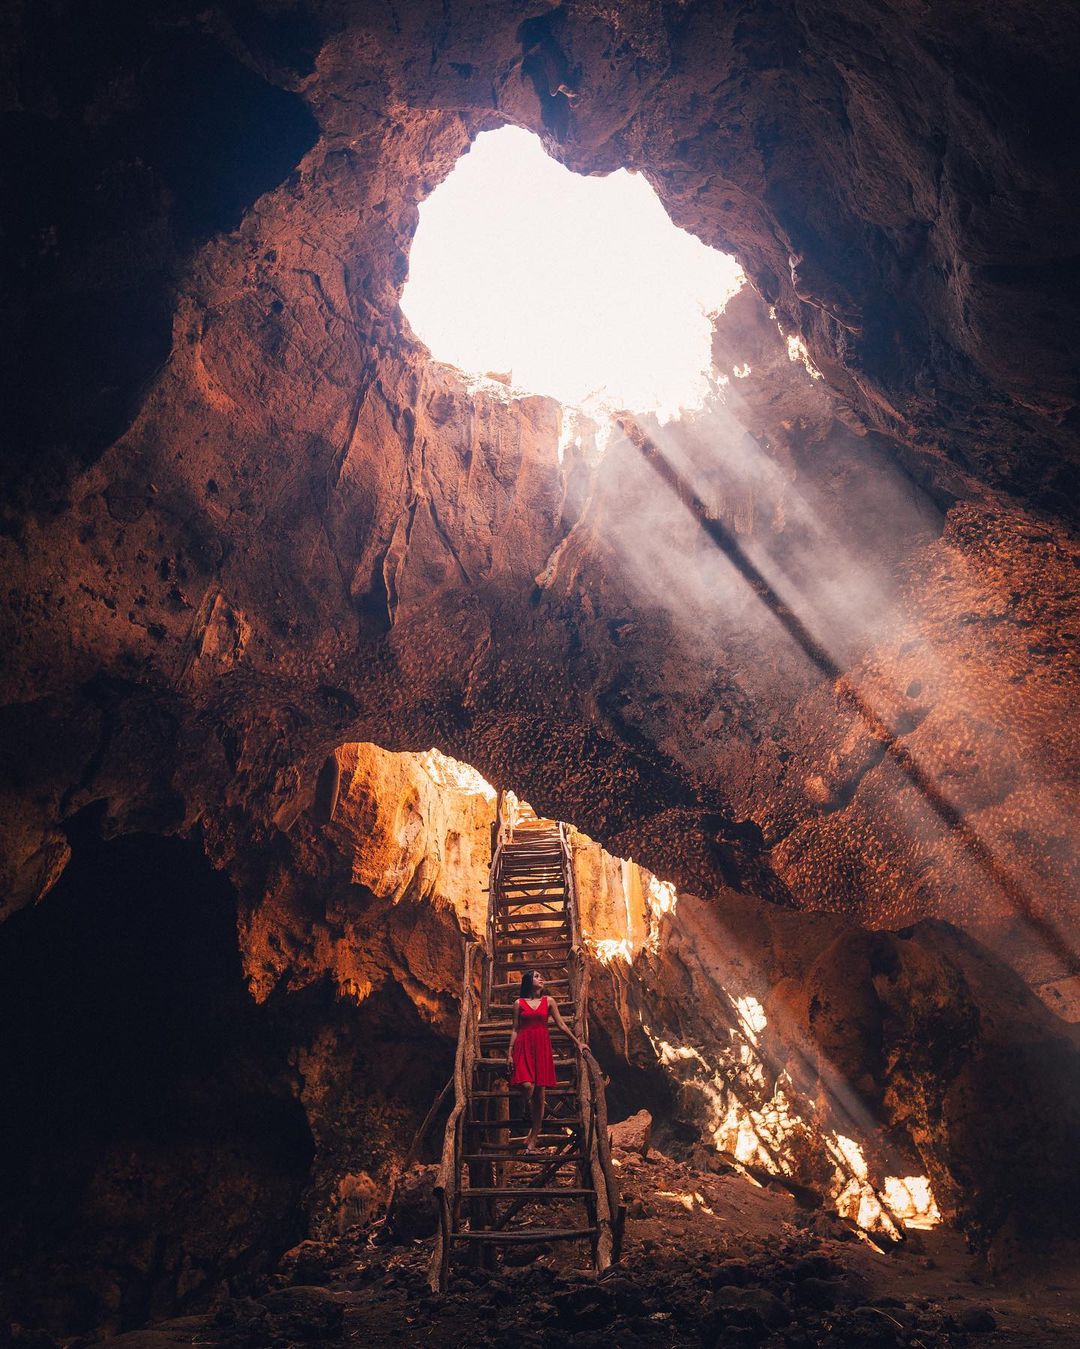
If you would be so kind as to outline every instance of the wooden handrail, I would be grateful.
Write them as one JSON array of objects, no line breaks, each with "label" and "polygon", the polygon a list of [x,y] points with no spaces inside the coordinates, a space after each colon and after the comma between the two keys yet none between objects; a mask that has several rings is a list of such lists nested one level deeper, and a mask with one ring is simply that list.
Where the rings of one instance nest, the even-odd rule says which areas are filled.
[{"label": "wooden handrail", "polygon": [[493,844],[492,857],[489,869],[487,914],[485,932],[485,958],[482,974],[481,1007],[484,1017],[489,1013],[491,997],[491,979],[495,940],[496,897],[501,880],[503,847],[512,835],[507,823],[507,808],[506,793],[500,789],[497,796],[495,828],[493,832]]},{"label": "wooden handrail", "polygon": [[587,1046],[583,1056],[590,1087],[591,1107],[593,1114],[595,1139],[594,1144],[595,1161],[593,1165],[594,1178],[597,1165],[601,1174],[608,1212],[612,1226],[611,1264],[620,1259],[625,1210],[611,1158],[609,1129],[605,1093],[606,1080],[599,1064]]},{"label": "wooden handrail", "polygon": [[480,946],[475,942],[468,942],[465,948],[460,1021],[454,1069],[454,1102],[446,1126],[439,1172],[434,1189],[439,1211],[439,1227],[429,1269],[429,1285],[433,1291],[445,1291],[447,1285],[454,1210],[457,1202],[462,1160],[462,1130],[468,1099],[468,1089],[479,1044],[477,1027],[474,976],[475,958]]},{"label": "wooden handrail", "polygon": [[558,823],[558,835],[563,858],[566,900],[570,923],[570,941],[571,949],[568,964],[572,999],[575,1009],[574,1019],[575,1031],[579,1039],[588,1040],[587,997],[582,996],[582,972],[586,967],[584,950],[581,933],[574,874],[572,851],[566,826],[562,821]]},{"label": "wooden handrail", "polygon": [[559,834],[564,860],[565,884],[571,929],[570,982],[575,1005],[575,1033],[586,1044],[581,1053],[583,1069],[578,1075],[578,1093],[582,1124],[586,1127],[586,1142],[591,1179],[596,1196],[596,1234],[594,1250],[596,1270],[601,1274],[620,1258],[624,1209],[610,1157],[604,1076],[588,1045],[588,1000],[589,968],[580,924],[572,848],[566,824],[559,822]]}]

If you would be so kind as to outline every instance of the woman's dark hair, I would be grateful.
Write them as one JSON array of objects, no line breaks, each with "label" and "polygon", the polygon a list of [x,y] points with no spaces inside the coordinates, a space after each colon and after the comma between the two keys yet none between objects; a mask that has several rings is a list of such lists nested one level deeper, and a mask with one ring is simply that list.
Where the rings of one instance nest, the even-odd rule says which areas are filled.
[{"label": "woman's dark hair", "polygon": [[520,997],[524,999],[531,998],[534,994],[535,971],[529,969],[522,974],[521,982]]}]

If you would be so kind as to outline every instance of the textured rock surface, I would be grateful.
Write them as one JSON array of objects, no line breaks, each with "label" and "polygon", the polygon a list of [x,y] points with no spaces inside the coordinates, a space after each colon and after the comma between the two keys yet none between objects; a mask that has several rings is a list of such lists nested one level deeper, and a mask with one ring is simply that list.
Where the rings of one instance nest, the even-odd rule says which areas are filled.
[{"label": "textured rock surface", "polygon": [[1077,1203],[1068,1158],[1080,1140],[1080,1053],[1075,1039],[1013,972],[955,928],[933,920],[896,932],[868,932],[837,916],[793,913],[727,892],[706,903],[687,894],[658,923],[657,938],[626,962],[613,959],[593,983],[600,1021],[626,1059],[642,1069],[656,1062],[678,1083],[675,1111],[750,1167],[782,1175],[838,1199],[842,1212],[869,1220],[874,1202],[903,1205],[909,1197],[887,1180],[927,1174],[942,1214],[963,1227],[978,1245],[1029,1242],[1072,1229]]},{"label": "textured rock surface", "polygon": [[[1059,1007],[1076,966],[1077,426],[1077,145],[1071,131],[1080,19],[1069,3],[867,7],[813,0],[758,5],[410,4],[345,12],[323,3],[107,6],[90,18],[55,0],[7,16],[0,78],[4,115],[4,496],[0,553],[0,905],[5,916],[50,896],[72,855],[72,821],[93,807],[107,837],[134,832],[187,836],[237,883],[244,971],[264,1006],[298,1029],[291,1068],[315,1150],[311,1209],[335,1231],[385,1176],[387,1157],[440,1083],[467,900],[407,837],[409,813],[386,820],[331,752],[348,741],[447,751],[691,891],[754,908],[754,924],[783,923],[753,897],[836,913],[800,919],[798,945],[825,961],[817,974],[800,961],[764,1014],[826,1041],[868,1105],[911,1132],[949,1207],[986,1234],[1025,1217],[1070,1129],[1069,1054],[1053,1023],[951,929],[867,937],[844,914],[881,927],[944,916],[987,933]],[[713,353],[729,384],[707,412],[657,438],[686,490],[666,488],[630,439],[591,467],[584,446],[559,462],[560,410],[548,400],[474,395],[412,339],[396,305],[419,204],[479,130],[509,121],[537,130],[570,166],[589,173],[629,165],[648,174],[677,222],[738,255],[753,284],[718,326]],[[1038,1109],[1044,1156],[1015,1147],[1034,1179],[1027,1199],[1017,1193],[1009,1146],[970,1104],[986,1096]],[[719,524],[828,654],[827,673],[708,541]],[[330,819],[336,781],[340,806],[379,842],[367,872]],[[969,1047],[968,1066],[917,1058],[930,1034],[916,1012]],[[295,1172],[272,1161],[250,1183],[294,1213]],[[176,1297],[188,1238],[180,1232],[162,1258],[161,1297]],[[599,940],[658,941],[636,880],[627,893],[642,926]],[[466,873],[480,854],[480,804],[456,844]],[[838,1018],[811,1012],[817,988],[853,1001]],[[626,990],[612,985],[611,1037],[628,1033]],[[417,779],[386,798],[436,811]],[[616,864],[595,858],[592,874],[616,896]],[[1051,1117],[1044,1072],[1054,1073],[1065,1106]],[[988,1165],[1002,1167],[994,1196],[980,1188]],[[671,940],[655,987],[678,967]],[[247,1259],[244,1234],[221,1258]],[[646,1042],[639,1086],[657,1065]]]},{"label": "textured rock surface", "polygon": [[[494,798],[473,773],[436,755],[395,755],[369,745],[346,744],[322,770],[313,807],[236,871],[238,891],[209,873],[191,844],[148,838],[104,842],[73,835],[74,862],[47,903],[13,918],[0,945],[7,1005],[7,1123],[24,1142],[7,1156],[9,1193],[38,1196],[0,1236],[11,1273],[0,1292],[9,1314],[67,1331],[103,1321],[118,1329],[177,1308],[205,1307],[224,1276],[236,1297],[276,1253],[303,1234],[331,1241],[380,1213],[416,1128],[451,1070],[463,939],[480,921]],[[1078,1207],[1066,1180],[1080,1132],[1075,1112],[1078,1047],[1018,977],[948,925],[924,923],[899,933],[869,932],[837,914],[803,914],[724,889],[703,902],[608,854],[577,830],[572,835],[585,934],[596,954],[591,981],[592,1042],[611,1078],[611,1112],[655,1116],[670,1140],[705,1140],[694,1155],[722,1167],[717,1147],[763,1181],[778,1174],[802,1203],[836,1203],[847,1216],[882,1228],[881,1205],[900,1206],[905,1195],[889,1183],[928,1173],[944,1213],[1002,1256],[1068,1224]],[[62,976],[62,994],[36,983],[45,950]],[[60,1169],[50,1149],[57,1136],[66,1140]]]},{"label": "textured rock surface", "polygon": [[635,1153],[643,1158],[648,1155],[652,1126],[652,1117],[648,1111],[642,1110],[611,1127],[610,1136],[612,1147],[622,1151]]},{"label": "textured rock surface", "polygon": [[[328,750],[349,737],[418,748],[434,743],[698,891],[724,879],[803,904],[854,907],[873,922],[1004,907],[994,886],[879,762],[875,739],[836,710],[829,687],[687,525],[671,529],[648,471],[617,446],[597,472],[556,460],[557,410],[548,401],[471,398],[408,337],[396,305],[418,203],[479,129],[508,119],[536,129],[571,166],[596,171],[627,164],[647,172],[678,222],[736,253],[789,336],[800,333],[832,396],[779,349],[760,303],[747,296],[716,348],[770,374],[765,388],[732,379],[729,403],[677,440],[716,507],[778,572],[797,578],[812,560],[817,592],[801,597],[854,680],[871,684],[884,712],[975,822],[1031,906],[1059,909],[1077,864],[1071,830],[1075,733],[1059,710],[1075,693],[1075,549],[1049,511],[1070,511],[1074,448],[1075,224],[1066,192],[1076,12],[1066,5],[930,13],[895,4],[869,15],[831,4],[724,7],[436,7],[333,19],[323,8],[175,10],[157,20],[117,13],[110,42],[23,15],[12,34],[12,132],[56,164],[84,164],[69,204],[35,186],[10,237],[19,279],[8,298],[13,332],[81,296],[85,307],[121,319],[120,291],[172,320],[171,348],[118,320],[113,350],[76,325],[37,324],[61,349],[10,344],[25,415],[10,442],[16,481],[4,544],[4,893],[11,908],[45,893],[66,860],[61,820],[90,800],[106,800],[111,828],[200,829],[217,862],[300,815]],[[184,140],[184,110],[204,96],[221,137]],[[275,154],[253,160],[245,134],[274,124]],[[958,499],[940,540],[938,511]],[[93,185],[94,211],[71,208]],[[112,445],[123,407],[138,409]]]},{"label": "textured rock surface", "polygon": [[[571,837],[584,934],[598,957],[592,971],[593,1039],[613,1079],[612,1102],[654,1100],[667,1122],[688,1127],[758,1173],[778,1174],[831,1200],[850,1216],[887,1230],[874,1205],[903,1209],[906,1197],[888,1181],[928,1175],[941,1211],[984,1246],[1005,1232],[1027,1242],[1070,1221],[1077,1199],[1063,1180],[1080,1137],[1080,1052],[1065,1028],[1006,966],[948,924],[927,921],[899,932],[869,932],[839,914],[800,914],[724,888],[703,901],[606,852],[577,830]],[[414,1017],[449,1044],[454,1035],[463,936],[482,932],[488,851],[496,807],[489,789],[465,769],[436,755],[394,754],[354,743],[337,751],[341,785],[331,823],[298,822],[263,894],[245,899],[240,941],[251,988],[261,1000],[330,982],[345,1005],[376,1008],[370,1024],[388,1044],[396,1032],[405,1040],[401,1073],[412,1063],[407,1027]],[[317,1146],[312,1214],[319,1233],[335,1231],[343,1183],[361,1166],[383,1181],[405,1149],[402,1078],[356,1071],[347,1023],[320,1032],[301,1060],[302,1098]]]}]

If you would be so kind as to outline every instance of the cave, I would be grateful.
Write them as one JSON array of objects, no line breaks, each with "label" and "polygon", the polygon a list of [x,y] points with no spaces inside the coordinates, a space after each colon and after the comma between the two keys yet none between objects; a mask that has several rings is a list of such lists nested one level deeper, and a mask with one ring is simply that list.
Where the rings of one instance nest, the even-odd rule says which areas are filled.
[{"label": "cave", "polygon": [[[832,1],[332,5],[323,0],[174,0],[150,6],[49,0],[13,9],[5,26],[2,382],[8,414],[0,457],[0,991],[4,1025],[0,1341],[15,1344],[311,1343],[841,1345],[1063,1344],[1077,1332],[1080,944],[1077,754],[1080,154],[1072,131],[1080,17],[1067,2],[860,6]],[[455,1264],[450,1293],[428,1290],[434,1184],[475,942],[484,945],[505,801],[558,829],[573,873],[594,1060],[602,1073],[626,1221],[621,1258],[602,1279],[556,1249]],[[694,327],[693,391],[645,399],[590,374],[578,392],[526,377],[518,355],[444,351],[411,299],[444,188],[508,145],[496,212],[531,181],[639,193],[689,251],[732,268],[686,319],[660,313],[681,283],[668,262],[648,299],[653,243],[613,282],[648,379]],[[558,267],[540,244],[515,250],[541,267],[510,296],[547,353],[600,311],[542,313]],[[448,329],[498,326],[480,289],[493,241],[456,268]],[[633,233],[627,205],[595,231],[617,255]]]},{"label": "cave", "polygon": [[5,1232],[4,1297],[18,1322],[51,1324],[82,1332],[104,1325],[123,1330],[184,1306],[208,1279],[248,1277],[266,1262],[268,1245],[292,1245],[304,1230],[301,1205],[314,1154],[310,1128],[293,1089],[286,1045],[247,995],[235,938],[236,898],[231,886],[190,842],[135,833],[104,842],[90,806],[69,824],[73,855],[47,906],[19,913],[3,932],[4,1192],[16,1224]]}]

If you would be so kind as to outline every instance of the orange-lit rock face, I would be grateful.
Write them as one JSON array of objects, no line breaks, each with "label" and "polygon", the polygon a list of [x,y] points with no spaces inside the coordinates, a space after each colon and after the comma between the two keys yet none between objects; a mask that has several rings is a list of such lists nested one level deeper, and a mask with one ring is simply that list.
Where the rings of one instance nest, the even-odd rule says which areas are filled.
[{"label": "orange-lit rock face", "polygon": [[[985,1247],[1004,1230],[1025,1240],[1071,1223],[1072,1188],[1059,1188],[1080,1125],[1075,1094],[1080,1058],[1068,1032],[1008,968],[946,923],[926,922],[897,933],[864,931],[835,915],[794,913],[726,891],[708,903],[686,893],[652,913],[648,940],[609,942],[593,980],[594,1018],[617,1056],[640,1070],[655,1063],[674,1085],[674,1113],[754,1173],[784,1177],[829,1197],[842,1214],[888,1237],[901,1225],[931,1225],[943,1215]],[[1026,1120],[1021,1142],[1011,1121]]]},{"label": "orange-lit rock face", "polygon": [[[125,368],[134,420],[111,446],[90,387],[63,353],[87,407],[55,403],[49,481],[30,475],[3,540],[6,745],[3,878],[7,909],[40,897],[65,865],[64,816],[104,798],[111,828],[200,829],[218,861],[300,817],[326,752],[350,737],[415,748],[436,744],[700,892],[725,879],[798,904],[855,910],[871,921],[1006,912],[1000,898],[835,702],[829,688],[624,443],[595,470],[574,454],[558,463],[558,410],[548,401],[472,397],[410,339],[396,306],[418,203],[481,128],[509,119],[541,131],[572,167],[646,169],[678,223],[737,252],[754,283],[716,333],[724,399],[667,445],[706,504],[793,593],[807,622],[1012,874],[1036,915],[1060,910],[1075,868],[1073,722],[1059,714],[1075,693],[1074,561],[1061,528],[1014,503],[1061,509],[1075,460],[1060,336],[1069,294],[1056,259],[1074,256],[1054,193],[1069,148],[1025,134],[1022,174],[1009,150],[1022,125],[1050,128],[1071,74],[1068,18],[1043,50],[1000,15],[979,17],[979,40],[928,14],[920,42],[892,16],[832,15],[803,32],[778,10],[738,21],[693,5],[675,22],[647,8],[605,17],[575,4],[524,24],[502,6],[464,10],[451,22],[419,3],[400,24],[360,15],[330,35],[316,14],[283,26],[209,25],[166,83],[147,80],[179,37],[133,18],[129,44],[85,45],[86,159],[104,183],[131,118],[140,123],[147,202],[115,183],[145,274],[176,276],[171,349],[159,372]],[[221,174],[218,163],[184,179],[139,103],[228,89],[240,162],[243,128],[281,118],[276,142],[300,158],[289,181]],[[76,290],[110,306],[118,283],[99,213],[59,227],[36,197],[26,209],[27,315]],[[23,107],[36,128],[76,30],[44,53],[27,28]],[[1027,118],[996,112],[999,53]],[[931,132],[909,106],[914,88],[941,109],[942,130]],[[148,53],[135,84],[117,84],[121,51]],[[1067,936],[1042,975],[1063,978]],[[868,40],[889,57],[865,75]],[[951,96],[965,70],[969,104]]]},{"label": "orange-lit rock face", "polygon": [[462,934],[484,931],[491,830],[495,817],[495,793],[478,775],[432,752],[425,755],[392,754],[371,745],[347,744],[335,753],[341,781],[331,821],[323,828],[299,827],[292,832],[290,855],[272,869],[265,892],[252,898],[241,924],[241,945],[249,985],[257,1001],[264,1001],[277,987],[294,992],[328,977],[340,998],[360,1003],[389,983],[403,989],[423,1018],[447,1029],[451,1002],[460,992]]},{"label": "orange-lit rock face", "polygon": [[[1022,1233],[1067,1219],[1071,1190],[1059,1183],[1078,1123],[1068,1090],[1080,1063],[1064,1028],[1006,967],[947,925],[927,922],[899,933],[867,932],[840,915],[797,913],[726,889],[704,901],[609,853],[576,829],[571,834],[583,933],[595,958],[591,980],[592,1039],[620,1095],[663,1080],[670,1115],[757,1175],[772,1174],[825,1195],[847,1216],[888,1237],[901,1222],[933,1223],[942,1213],[985,1245],[1006,1225]],[[417,1052],[431,1060],[431,1045],[413,1049],[412,1017],[449,1042],[455,1032],[463,941],[483,934],[494,795],[475,773],[436,754],[393,754],[363,743],[339,748],[340,788],[329,824],[298,823],[288,856],[279,856],[263,893],[246,897],[240,927],[242,959],[254,994],[270,1005],[329,984],[340,1006],[370,1016],[368,1034],[403,1038],[402,1072]],[[362,1179],[356,1160],[380,1140],[379,1179],[407,1144],[392,1131],[402,1112],[381,1077],[376,1088],[348,1073],[349,1041],[331,1018],[301,1053],[302,1098],[317,1147],[312,1218],[318,1231],[334,1230]],[[1030,1129],[1019,1146],[1013,1128],[1021,1098]]]}]

